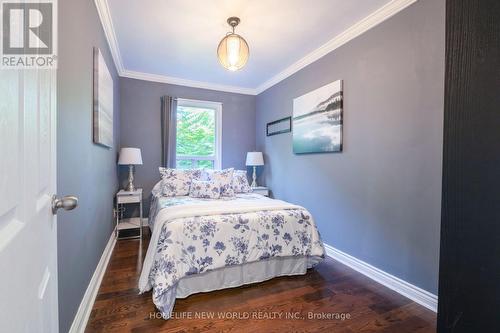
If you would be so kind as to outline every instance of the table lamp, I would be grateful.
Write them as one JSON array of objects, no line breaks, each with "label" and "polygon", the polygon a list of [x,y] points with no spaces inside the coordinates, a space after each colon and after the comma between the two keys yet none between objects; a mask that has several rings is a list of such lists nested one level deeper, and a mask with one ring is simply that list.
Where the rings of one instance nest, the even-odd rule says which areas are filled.
[{"label": "table lamp", "polygon": [[139,148],[132,148],[126,147],[128,148],[121,148],[119,158],[118,165],[129,165],[129,170],[128,183],[125,190],[131,192],[135,191],[135,187],[133,183],[134,179],[134,165],[141,165],[143,164],[142,160],[141,151]]},{"label": "table lamp", "polygon": [[252,166],[253,168],[253,180],[251,186],[252,188],[256,188],[258,186],[256,180],[256,167],[264,165],[263,155],[262,152],[249,152],[247,153],[246,162],[246,166]]}]

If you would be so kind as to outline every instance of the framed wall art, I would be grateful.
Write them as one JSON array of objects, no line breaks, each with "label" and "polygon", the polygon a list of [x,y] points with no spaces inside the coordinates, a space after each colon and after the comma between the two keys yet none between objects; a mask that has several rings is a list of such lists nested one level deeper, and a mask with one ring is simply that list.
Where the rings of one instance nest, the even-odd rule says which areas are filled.
[{"label": "framed wall art", "polygon": [[337,152],[342,152],[343,108],[343,84],[342,80],[338,80],[299,97],[293,100],[293,150],[295,154],[312,153]]},{"label": "framed wall art", "polygon": [[94,48],[93,51],[93,142],[100,145],[110,148],[113,146],[113,80],[101,52],[98,48]]}]

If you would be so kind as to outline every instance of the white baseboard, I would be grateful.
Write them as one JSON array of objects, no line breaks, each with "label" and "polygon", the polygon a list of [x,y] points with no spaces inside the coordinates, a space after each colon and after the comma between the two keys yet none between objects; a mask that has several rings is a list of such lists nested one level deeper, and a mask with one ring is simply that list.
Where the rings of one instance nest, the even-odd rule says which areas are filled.
[{"label": "white baseboard", "polygon": [[115,245],[116,243],[115,231],[114,229],[106,246],[98,264],[90,281],[71,326],[69,333],[77,333],[84,332],[89,318],[100,286],[105,272]]},{"label": "white baseboard", "polygon": [[437,313],[438,297],[435,295],[403,280],[381,270],[365,262],[343,252],[327,244],[324,243],[326,254],[336,260],[346,265],[362,274],[387,287],[425,307]]}]

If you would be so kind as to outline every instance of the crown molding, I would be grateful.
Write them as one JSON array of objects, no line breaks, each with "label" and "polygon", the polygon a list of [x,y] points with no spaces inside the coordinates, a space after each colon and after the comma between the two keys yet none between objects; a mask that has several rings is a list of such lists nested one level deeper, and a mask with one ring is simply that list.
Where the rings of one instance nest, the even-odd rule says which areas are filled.
[{"label": "crown molding", "polygon": [[185,79],[141,72],[134,71],[128,70],[124,70],[120,76],[128,78],[144,80],[148,81],[164,83],[183,86],[212,90],[227,92],[250,95],[256,95],[256,89],[234,86],[224,85],[206,82]]},{"label": "crown molding", "polygon": [[329,41],[310,53],[287,68],[263,83],[256,88],[257,94],[261,93],[302,69],[355,38],[384,21],[391,17],[412,4],[419,0],[393,0],[370,14],[347,29]]},{"label": "crown molding", "polygon": [[114,28],[112,19],[107,0],[94,0],[100,20],[111,52],[111,54],[115,64],[115,67],[119,75],[124,71],[124,68]]},{"label": "crown molding", "polygon": [[133,71],[125,69],[119,47],[109,7],[107,0],[94,0],[100,20],[102,24],[115,66],[119,76],[124,77],[149,81],[185,86],[189,87],[205,89],[251,95],[256,95],[256,91],[255,89],[236,86],[231,86],[199,81],[185,79],[155,74]]},{"label": "crown molding", "polygon": [[329,41],[277,74],[255,88],[249,88],[236,86],[224,85],[214,83],[184,79],[180,78],[128,70],[124,68],[107,0],[94,0],[111,52],[119,76],[124,77],[149,81],[185,86],[189,87],[221,91],[251,95],[257,95],[261,93],[292,75],[331,52],[391,17],[407,7],[419,0],[393,0],[370,14],[347,29]]}]

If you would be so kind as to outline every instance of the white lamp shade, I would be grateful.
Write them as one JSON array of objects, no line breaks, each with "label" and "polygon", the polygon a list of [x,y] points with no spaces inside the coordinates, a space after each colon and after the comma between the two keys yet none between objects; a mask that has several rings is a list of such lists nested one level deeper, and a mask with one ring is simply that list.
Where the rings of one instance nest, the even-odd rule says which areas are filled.
[{"label": "white lamp shade", "polygon": [[141,151],[139,148],[121,148],[119,156],[119,159],[118,164],[121,165],[141,165],[143,164],[142,160]]},{"label": "white lamp shade", "polygon": [[262,152],[248,152],[247,154],[246,161],[246,165],[249,166],[260,166],[264,165],[263,155]]}]

